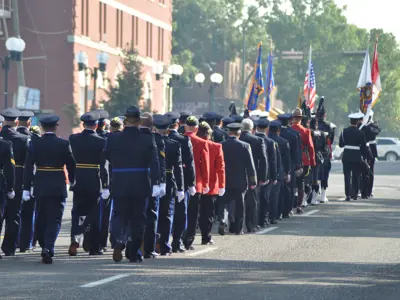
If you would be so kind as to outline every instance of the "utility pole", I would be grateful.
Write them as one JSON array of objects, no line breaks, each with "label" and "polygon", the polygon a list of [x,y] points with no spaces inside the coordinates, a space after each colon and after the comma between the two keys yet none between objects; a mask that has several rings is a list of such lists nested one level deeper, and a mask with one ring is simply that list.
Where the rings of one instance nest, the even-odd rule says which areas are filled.
[{"label": "utility pole", "polygon": [[[19,11],[18,0],[12,0],[12,9],[13,27],[16,37],[21,38],[20,34],[19,17]],[[20,61],[16,62],[17,67],[18,81],[18,86],[25,86],[25,82],[23,64],[23,60],[21,59]]]}]

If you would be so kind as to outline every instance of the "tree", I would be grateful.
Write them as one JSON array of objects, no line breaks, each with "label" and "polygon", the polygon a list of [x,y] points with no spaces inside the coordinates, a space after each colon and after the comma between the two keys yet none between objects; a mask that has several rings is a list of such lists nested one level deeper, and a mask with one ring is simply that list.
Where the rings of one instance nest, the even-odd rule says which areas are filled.
[{"label": "tree", "polygon": [[110,100],[103,102],[105,111],[106,110],[113,116],[123,115],[127,107],[132,105],[141,106],[143,92],[142,69],[142,63],[138,60],[137,51],[132,48],[123,51],[122,62],[123,70],[117,77],[115,86],[110,86],[110,89],[106,93]]}]

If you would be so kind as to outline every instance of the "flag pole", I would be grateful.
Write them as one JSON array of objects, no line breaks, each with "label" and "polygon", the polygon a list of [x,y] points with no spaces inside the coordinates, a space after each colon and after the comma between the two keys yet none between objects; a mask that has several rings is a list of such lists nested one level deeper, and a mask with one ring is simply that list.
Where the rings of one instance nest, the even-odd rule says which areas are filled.
[{"label": "flag pole", "polygon": [[310,103],[310,87],[311,73],[311,69],[312,51],[312,45],[310,41],[309,59],[308,68],[308,77],[307,98],[307,107],[309,107]]}]

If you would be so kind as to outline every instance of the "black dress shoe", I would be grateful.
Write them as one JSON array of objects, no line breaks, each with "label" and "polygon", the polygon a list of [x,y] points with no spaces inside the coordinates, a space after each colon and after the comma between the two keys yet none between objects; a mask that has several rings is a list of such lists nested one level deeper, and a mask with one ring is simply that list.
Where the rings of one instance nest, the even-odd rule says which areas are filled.
[{"label": "black dress shoe", "polygon": [[6,252],[5,251],[4,256],[9,257],[15,256],[15,252]]},{"label": "black dress shoe", "polygon": [[186,248],[185,250],[184,248],[179,246],[180,247],[173,247],[172,250],[173,253],[182,253],[186,252]]},{"label": "black dress shoe", "polygon": [[75,242],[71,242],[71,244],[68,251],[69,256],[76,256],[78,252],[79,244],[80,243]]},{"label": "black dress shoe", "polygon": [[144,258],[147,259],[153,259],[159,256],[159,254],[155,252],[150,252],[152,253],[145,253]]},{"label": "black dress shoe", "polygon": [[286,219],[290,218],[290,215],[283,215],[283,219]]},{"label": "black dress shoe", "polygon": [[272,219],[271,222],[271,224],[278,224],[278,221],[276,219]]},{"label": "black dress shoe", "polygon": [[225,228],[226,226],[224,222],[220,222],[218,229],[218,233],[221,235],[225,235]]},{"label": "black dress shoe", "polygon": [[172,251],[168,252],[162,252],[161,251],[160,256],[171,256],[172,255]]},{"label": "black dress shoe", "polygon": [[52,257],[45,255],[47,256],[43,256],[42,259],[42,263],[45,264],[52,264],[53,260],[52,262]]},{"label": "black dress shoe", "polygon": [[211,239],[208,241],[202,241],[202,243],[200,244],[205,245],[213,245],[216,243]]},{"label": "black dress shoe", "polygon": [[185,246],[186,250],[195,250],[195,247],[192,245],[188,246]]},{"label": "black dress shoe", "polygon": [[119,247],[115,247],[113,253],[113,260],[116,262],[121,262],[123,258],[122,251],[123,250]]},{"label": "black dress shoe", "polygon": [[347,202],[351,201],[351,199],[348,195],[345,200],[345,201],[349,201]]},{"label": "black dress shoe", "polygon": [[103,255],[103,252],[101,251],[89,251],[89,255],[92,256],[96,256]]},{"label": "black dress shoe", "polygon": [[298,215],[299,214],[303,214],[303,211],[299,206],[296,211]]},{"label": "black dress shoe", "polygon": [[140,263],[144,261],[144,260],[143,256],[139,255],[136,255],[128,261],[131,263]]}]

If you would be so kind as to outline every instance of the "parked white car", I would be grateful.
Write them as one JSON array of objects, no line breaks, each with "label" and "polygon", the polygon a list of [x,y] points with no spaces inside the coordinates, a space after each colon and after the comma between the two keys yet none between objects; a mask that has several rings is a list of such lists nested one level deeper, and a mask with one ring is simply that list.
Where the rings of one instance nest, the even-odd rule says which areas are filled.
[{"label": "parked white car", "polygon": [[[392,162],[400,159],[400,142],[399,138],[389,137],[379,137],[377,139],[378,159],[381,159]],[[339,147],[337,144],[333,151],[333,155],[334,159],[336,159],[340,160],[342,157],[343,151],[344,149]]]}]

